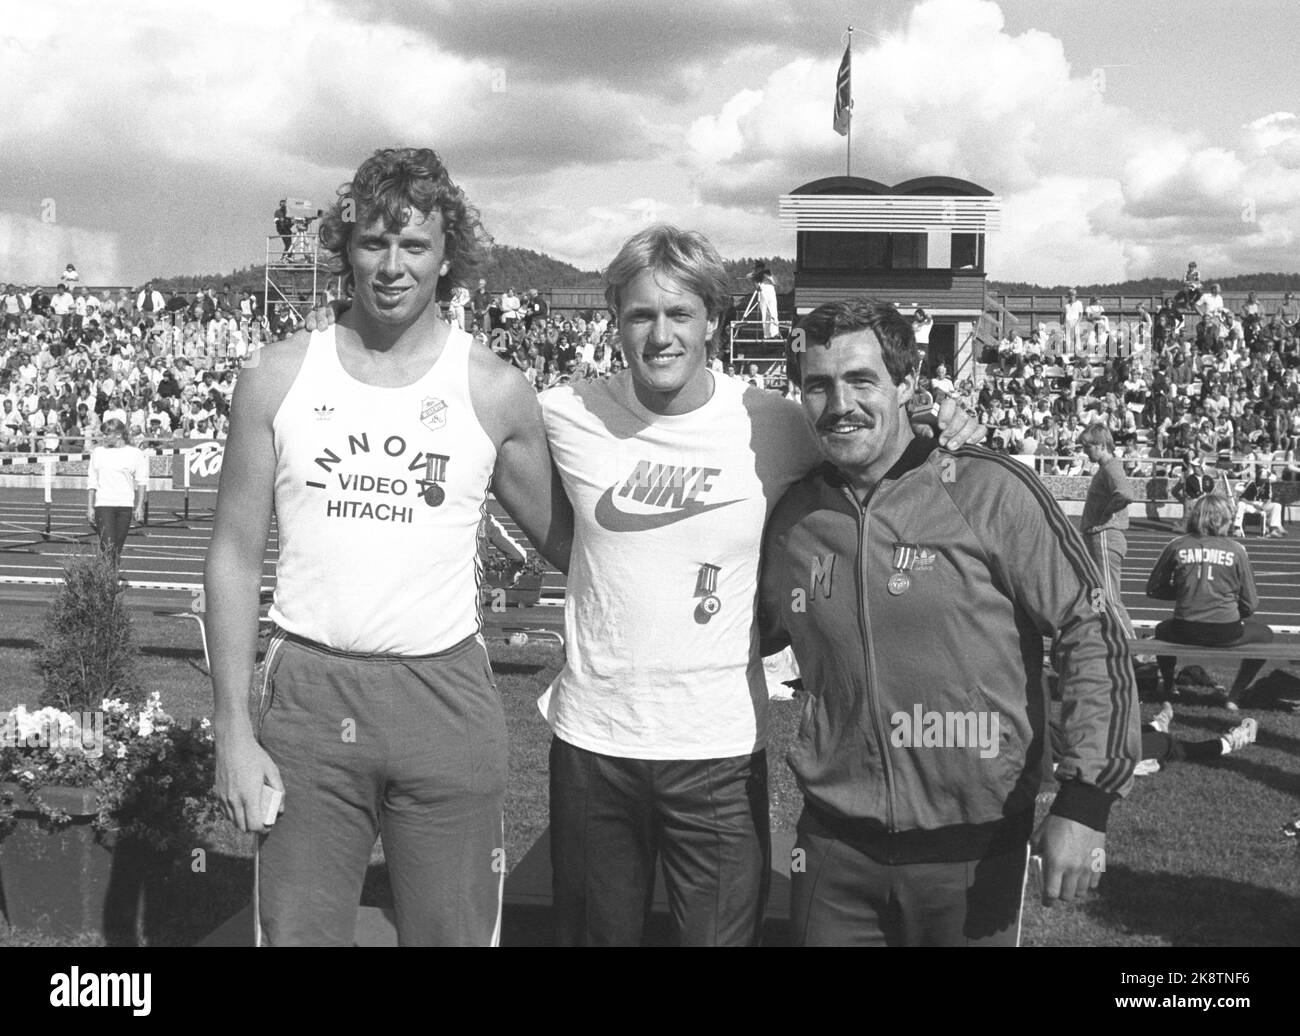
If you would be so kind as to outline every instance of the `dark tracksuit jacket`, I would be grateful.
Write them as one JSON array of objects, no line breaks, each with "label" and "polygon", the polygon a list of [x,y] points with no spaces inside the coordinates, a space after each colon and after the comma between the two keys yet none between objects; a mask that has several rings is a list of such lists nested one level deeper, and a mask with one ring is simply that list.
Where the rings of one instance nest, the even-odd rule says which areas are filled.
[{"label": "dark tracksuit jacket", "polygon": [[[1047,702],[1042,686],[1043,637],[1051,637],[1064,700],[1062,719],[1068,745],[1056,776],[1063,784],[1051,811],[1104,832],[1111,800],[1128,792],[1140,753],[1137,693],[1124,634],[1105,602],[1100,577],[1078,533],[1034,474],[1019,462],[977,446],[948,452],[930,439],[915,439],[861,507],[835,468],[825,465],[788,489],[768,522],[759,608],[764,652],[791,642],[807,692],[799,732],[788,758],[806,799],[805,819],[885,863],[971,860],[1022,846],[1029,835],[1047,749]],[[990,759],[977,748],[900,745],[901,715],[914,716],[927,713],[998,716],[999,745]]]}]

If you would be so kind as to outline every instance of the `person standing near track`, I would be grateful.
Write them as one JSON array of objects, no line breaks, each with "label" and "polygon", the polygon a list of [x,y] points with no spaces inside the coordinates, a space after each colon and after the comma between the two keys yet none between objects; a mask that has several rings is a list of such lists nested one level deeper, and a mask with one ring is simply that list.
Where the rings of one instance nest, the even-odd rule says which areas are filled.
[{"label": "person standing near track", "polygon": [[1101,572],[1106,596],[1129,637],[1133,637],[1133,627],[1121,597],[1122,566],[1128,549],[1125,531],[1130,527],[1126,508],[1135,500],[1133,488],[1120,460],[1115,454],[1114,442],[1110,432],[1102,422],[1093,422],[1082,431],[1078,440],[1087,458],[1098,466],[1088,488],[1081,519],[1081,527],[1089,554]]},{"label": "person standing near track", "polygon": [[140,524],[144,519],[144,506],[149,474],[149,459],[141,450],[130,444],[128,431],[124,421],[114,418],[105,421],[102,427],[102,443],[92,450],[88,473],[87,519],[98,532],[101,551],[117,566],[133,518]]},{"label": "person standing near track", "polygon": [[[383,835],[401,945],[486,945],[498,942],[504,869],[502,810],[506,773],[506,724],[480,631],[475,540],[491,480],[499,499],[550,563],[567,568],[570,512],[549,457],[539,405],[520,375],[440,318],[439,287],[460,282],[479,250],[479,219],[433,150],[388,147],[366,159],[322,223],[322,240],[351,286],[355,304],[336,326],[266,347],[257,366],[243,369],[235,391],[205,581],[215,698],[216,793],[240,829],[262,833],[257,866],[258,923],[271,945],[350,945],[365,869],[377,835]],[[246,696],[253,665],[263,558],[273,506],[281,538],[272,618],[277,628],[267,649],[259,729],[253,729]],[[267,833],[261,806],[264,784],[284,793],[283,812]]]},{"label": "person standing near track", "polygon": [[[759,617],[765,653],[792,645],[807,694],[800,729],[788,759],[806,799],[792,866],[792,931],[800,945],[1016,945],[1030,840],[1041,847],[1045,898],[1073,899],[1100,880],[1110,803],[1129,789],[1139,754],[1137,694],[1125,639],[1078,535],[1034,473],[1017,461],[979,447],[947,450],[915,437],[904,415],[915,388],[915,343],[909,322],[889,305],[852,300],[822,305],[802,320],[804,351],[787,350],[787,369],[802,388],[803,407],[827,463],[796,484],[776,505],[765,536]],[[1044,637],[1051,637],[1062,690],[1066,748],[1057,774],[1062,787],[1046,820],[1033,832],[1035,801],[1043,769],[1048,713],[1042,682]]]}]

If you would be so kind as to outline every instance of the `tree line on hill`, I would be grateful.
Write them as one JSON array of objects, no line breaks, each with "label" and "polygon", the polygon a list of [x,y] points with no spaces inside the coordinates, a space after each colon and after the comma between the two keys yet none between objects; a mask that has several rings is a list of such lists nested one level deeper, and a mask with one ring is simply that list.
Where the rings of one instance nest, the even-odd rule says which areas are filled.
[{"label": "tree line on hill", "polygon": [[[991,293],[1010,295],[1065,295],[1072,286],[1080,295],[1159,295],[1163,292],[1175,292],[1183,288],[1183,280],[1170,277],[1135,279],[1114,283],[1041,286],[1024,282],[998,281],[988,280],[988,289]],[[1300,273],[1257,273],[1241,275],[1217,276],[1211,271],[1202,271],[1202,284],[1206,286],[1218,282],[1226,293],[1253,290],[1263,292],[1300,291]]]},{"label": "tree line on hill", "polygon": [[[494,292],[513,287],[521,291],[534,287],[541,289],[565,288],[599,290],[602,285],[600,271],[583,270],[571,264],[531,250],[499,244],[492,246],[473,278],[483,277]],[[1147,278],[1107,284],[1041,285],[1015,281],[988,281],[990,292],[1011,295],[1063,295],[1073,286],[1082,295],[1154,295],[1182,288],[1182,282],[1174,278]],[[231,284],[234,289],[260,290],[264,282],[265,266],[251,265],[228,273],[153,278],[155,286],[163,290],[190,292],[209,285]],[[1203,273],[1204,284],[1219,282],[1225,291],[1300,291],[1300,273],[1263,273],[1217,277],[1210,271]],[[753,256],[724,260],[733,293],[746,294],[754,288],[750,276],[756,260]],[[779,294],[793,290],[794,261],[785,257],[760,257],[772,272]]]}]

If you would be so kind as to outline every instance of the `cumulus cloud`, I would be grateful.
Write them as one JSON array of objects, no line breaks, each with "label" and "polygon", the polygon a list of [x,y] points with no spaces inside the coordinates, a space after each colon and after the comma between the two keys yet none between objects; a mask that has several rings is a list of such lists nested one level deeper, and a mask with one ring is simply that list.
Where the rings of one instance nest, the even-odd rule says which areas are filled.
[{"label": "cumulus cloud", "polygon": [[[1113,280],[1180,271],[1188,248],[1198,241],[1212,260],[1246,270],[1285,265],[1281,250],[1293,244],[1300,224],[1300,120],[1287,111],[1265,116],[1244,127],[1238,140],[1214,143],[1152,123],[1108,100],[1105,69],[1074,70],[1059,39],[1038,30],[1010,34],[998,5],[988,0],[922,0],[898,30],[854,52],[853,172],[889,184],[916,175],[941,174],[969,179],[988,187],[1005,199],[1004,231],[989,242],[990,273],[997,278],[1039,280]],[[686,161],[703,202],[743,212],[775,212],[777,197],[803,182],[843,171],[844,141],[829,131],[836,55],[796,58],[770,74],[760,88],[740,91],[694,121]]]},{"label": "cumulus cloud", "polygon": [[[727,255],[792,253],[793,241],[777,222],[777,197],[803,182],[844,170],[844,148],[829,124],[843,0],[659,0],[566,0],[558,5],[497,0],[232,0],[180,6],[161,0],[90,6],[73,0],[25,0],[0,31],[6,86],[0,100],[0,276],[22,276],[28,253],[95,266],[94,279],[126,283],[152,274],[221,271],[260,260],[275,199],[288,194],[325,204],[364,156],[383,144],[433,144],[482,208],[495,237],[598,269],[628,235],[656,219],[704,229]],[[1211,139],[1145,118],[1114,102],[1103,71],[1076,67],[1063,40],[1038,28],[1012,29],[993,0],[889,0],[855,41],[853,172],[889,183],[939,172],[981,182],[1005,198],[1004,230],[988,243],[991,274],[1014,279],[1106,279],[1180,271],[1191,256],[1213,273],[1292,267],[1300,228],[1300,121],[1292,111],[1249,111],[1237,132]],[[57,230],[40,229],[40,205],[49,196],[60,206]]]},{"label": "cumulus cloud", "polygon": [[807,5],[781,2],[756,5],[750,0],[660,0],[650,5],[641,0],[572,0],[562,6],[506,0],[377,0],[338,0],[338,6],[367,23],[388,23],[412,29],[456,53],[479,56],[510,75],[536,82],[586,80],[629,92],[680,100],[707,85],[709,68],[739,50],[769,48],[775,40],[792,49],[808,36],[800,29]]},{"label": "cumulus cloud", "polygon": [[54,222],[12,213],[0,212],[0,256],[9,258],[0,275],[0,281],[22,284],[55,284],[69,261],[81,272],[115,270],[119,262],[117,235],[61,225],[57,222],[57,208]]},{"label": "cumulus cloud", "polygon": [[576,165],[597,165],[645,152],[659,132],[630,93],[578,91],[560,82],[533,83],[501,71],[485,58],[458,55],[409,27],[323,11],[306,0],[270,5],[243,0],[206,8],[179,7],[156,0],[134,2],[127,17],[114,5],[85,6],[68,0],[49,0],[29,17],[7,23],[2,40],[9,88],[0,93],[0,210],[17,218],[51,195],[63,201],[68,220],[117,224],[134,261],[99,273],[106,280],[126,280],[165,270],[219,269],[258,259],[274,199],[288,192],[325,203],[362,158],[384,143],[434,145],[459,179],[514,178],[517,187],[531,177]]}]

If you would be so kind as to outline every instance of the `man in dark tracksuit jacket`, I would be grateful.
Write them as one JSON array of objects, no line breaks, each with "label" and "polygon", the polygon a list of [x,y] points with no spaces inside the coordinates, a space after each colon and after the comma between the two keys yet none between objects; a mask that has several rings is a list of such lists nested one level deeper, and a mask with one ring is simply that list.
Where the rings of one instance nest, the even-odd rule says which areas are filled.
[{"label": "man in dark tracksuit jacket", "polygon": [[1028,850],[1047,741],[1047,704],[1042,688],[1043,636],[1051,636],[1064,699],[1062,718],[1068,746],[1057,773],[1062,788],[1035,839],[1042,847],[1045,897],[1070,899],[1098,882],[1110,803],[1128,791],[1140,753],[1137,696],[1123,630],[1106,601],[1101,578],[1079,535],[1032,472],[1018,462],[973,446],[950,452],[913,436],[903,411],[912,391],[910,327],[891,307],[858,301],[821,306],[803,322],[805,351],[786,358],[829,464],[794,485],[777,505],[766,531],[760,609],[764,653],[791,642],[807,693],[799,734],[788,758],[806,798],[793,865],[792,921],[796,940],[806,944],[1015,945]]}]

